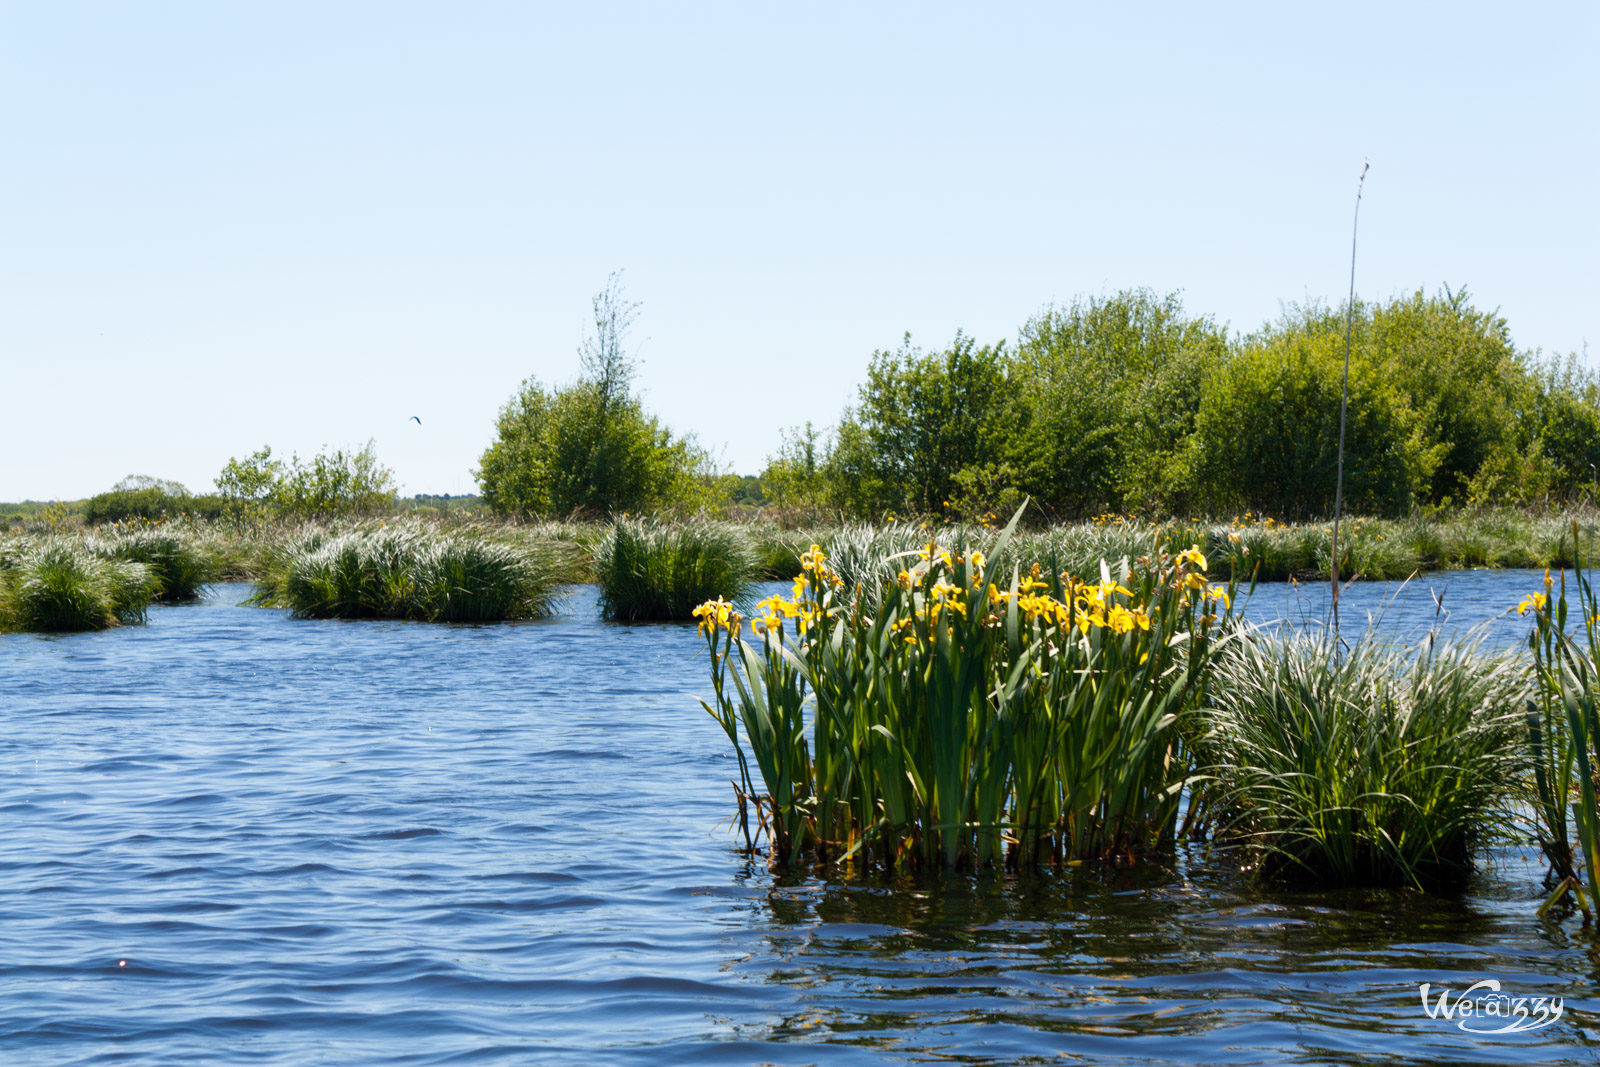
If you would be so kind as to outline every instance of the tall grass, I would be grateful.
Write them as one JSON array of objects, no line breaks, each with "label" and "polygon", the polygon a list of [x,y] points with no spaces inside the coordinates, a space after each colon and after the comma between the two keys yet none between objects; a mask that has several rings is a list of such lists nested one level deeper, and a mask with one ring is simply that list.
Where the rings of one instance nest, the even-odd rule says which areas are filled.
[{"label": "tall grass", "polygon": [[278,550],[269,562],[251,602],[262,606],[287,607],[299,616],[313,618],[394,618],[436,622],[471,622],[529,618],[548,614],[557,598],[559,580],[554,568],[532,548],[498,543],[471,529],[440,531],[411,523],[394,526],[362,526],[336,534],[315,526]]},{"label": "tall grass", "polygon": [[600,595],[600,609],[605,616],[619,620],[687,620],[697,605],[710,598],[744,599],[753,580],[754,562],[748,542],[741,530],[725,524],[699,521],[664,523],[648,520],[618,519],[595,550],[594,572]]},{"label": "tall grass", "polygon": [[148,604],[159,588],[159,582],[144,564],[107,557],[79,538],[59,535],[36,539],[22,539],[10,545],[0,557],[0,630],[27,632],[66,632],[89,631],[144,621]]},{"label": "tall grass", "polygon": [[1531,593],[1519,607],[1519,613],[1533,613],[1529,644],[1534,659],[1537,693],[1528,710],[1528,754],[1535,784],[1533,801],[1540,842],[1559,883],[1544,907],[1545,911],[1569,891],[1589,913],[1600,904],[1600,811],[1596,774],[1600,769],[1600,602],[1579,548],[1579,532],[1575,524],[1572,530],[1574,573],[1570,589],[1564,572],[1557,588],[1547,570],[1543,591]]},{"label": "tall grass", "polygon": [[[1179,795],[1190,768],[1181,721],[1187,698],[1202,684],[1211,634],[1228,611],[1226,592],[1205,585],[1198,552],[1158,558],[1135,571],[1102,571],[1097,581],[1019,571],[990,580],[984,552],[923,541],[921,547],[873,562],[860,545],[848,578],[819,547],[806,554],[791,596],[763,600],[746,641],[743,617],[726,601],[704,603],[696,612],[710,647],[714,702],[704,705],[730,739],[740,762],[741,823],[751,844],[764,831],[776,864],[844,860],[868,867],[918,869],[1130,858],[1165,849],[1173,840]],[[1009,529],[994,546],[1005,551]]]},{"label": "tall grass", "polygon": [[200,540],[176,527],[162,525],[120,530],[98,539],[95,548],[111,557],[145,564],[157,582],[156,601],[185,601],[199,598],[206,587],[217,579],[218,566]]},{"label": "tall grass", "polygon": [[1415,652],[1381,643],[1371,631],[1342,653],[1327,633],[1270,638],[1256,635],[1232,643],[1217,656],[1204,750],[1208,767],[1207,791],[1219,838],[1244,846],[1267,876],[1319,884],[1451,887],[1471,868],[1473,853],[1491,826],[1507,824],[1506,799],[1520,762],[1521,699],[1525,690],[1515,659],[1481,655],[1470,645],[1426,643]]}]

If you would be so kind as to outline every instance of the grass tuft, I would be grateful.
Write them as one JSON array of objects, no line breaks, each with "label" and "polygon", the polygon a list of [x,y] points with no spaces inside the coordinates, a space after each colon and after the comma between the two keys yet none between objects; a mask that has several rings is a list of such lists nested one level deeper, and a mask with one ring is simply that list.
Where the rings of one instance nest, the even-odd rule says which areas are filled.
[{"label": "grass tuft", "polygon": [[217,580],[218,568],[215,560],[196,538],[164,525],[113,534],[100,540],[96,546],[99,551],[110,557],[144,564],[150,571],[158,586],[154,599],[169,602],[199,599],[208,585]]},{"label": "grass tuft", "polygon": [[534,546],[499,543],[470,528],[443,531],[408,524],[397,526],[364,526],[336,534],[315,526],[278,549],[267,562],[251,604],[287,608],[304,618],[392,618],[436,622],[475,622],[530,618],[549,614],[557,598],[560,579],[557,566]]},{"label": "grass tuft", "polygon": [[1432,645],[1413,651],[1380,643],[1370,632],[1342,653],[1329,635],[1253,636],[1231,643],[1215,660],[1205,753],[1219,838],[1245,846],[1265,876],[1324,885],[1374,885],[1454,888],[1466,874],[1487,827],[1510,823],[1500,817],[1520,760],[1522,676],[1512,657],[1480,655],[1472,645]]},{"label": "grass tuft", "polygon": [[646,520],[619,519],[595,550],[594,570],[603,615],[618,620],[689,620],[696,606],[711,598],[745,599],[751,586],[756,565],[747,540],[741,530],[725,524],[708,522],[664,523]]},{"label": "grass tuft", "polygon": [[141,563],[106,557],[81,539],[61,536],[18,542],[9,548],[0,564],[0,630],[27,632],[71,632],[90,631],[145,621],[146,608],[160,585],[150,570]]}]

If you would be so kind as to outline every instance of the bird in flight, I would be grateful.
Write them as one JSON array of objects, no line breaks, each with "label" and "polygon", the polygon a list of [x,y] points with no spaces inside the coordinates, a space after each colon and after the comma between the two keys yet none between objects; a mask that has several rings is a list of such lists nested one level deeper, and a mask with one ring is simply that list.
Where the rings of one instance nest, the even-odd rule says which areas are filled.
[{"label": "bird in flight", "polygon": [[422,424],[420,418],[416,416],[412,416],[411,419],[416,422],[419,426]]}]

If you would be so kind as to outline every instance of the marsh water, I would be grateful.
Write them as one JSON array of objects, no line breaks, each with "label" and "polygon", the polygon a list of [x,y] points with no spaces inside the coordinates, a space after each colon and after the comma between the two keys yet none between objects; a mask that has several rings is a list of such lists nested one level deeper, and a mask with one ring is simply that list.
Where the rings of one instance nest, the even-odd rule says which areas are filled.
[{"label": "marsh water", "polygon": [[[725,829],[736,771],[724,738],[696,701],[708,689],[705,657],[692,625],[614,625],[596,619],[592,591],[575,589],[561,618],[491,626],[318,622],[240,605],[246,586],[219,586],[202,604],[154,608],[147,626],[89,635],[0,637],[0,1064],[243,1064],[1333,1062],[1593,1062],[1600,1058],[1600,950],[1575,917],[1536,918],[1543,868],[1526,849],[1496,850],[1459,898],[1400,892],[1287,892],[1257,888],[1228,859],[1198,847],[1139,871],[1072,870],[1015,880],[993,875],[896,882],[776,876],[739,853]],[[1404,587],[1355,585],[1343,602],[1346,627],[1372,613],[1401,639],[1490,619],[1539,586],[1538,573],[1442,574]],[[1537,1031],[1489,1035],[1425,1011],[1418,986],[1461,992],[1491,978],[1510,996],[1562,998],[1561,1018]],[[1254,619],[1320,620],[1325,589],[1263,585],[1246,610]],[[1526,631],[1514,616],[1490,624],[1489,642],[1512,644]]]}]

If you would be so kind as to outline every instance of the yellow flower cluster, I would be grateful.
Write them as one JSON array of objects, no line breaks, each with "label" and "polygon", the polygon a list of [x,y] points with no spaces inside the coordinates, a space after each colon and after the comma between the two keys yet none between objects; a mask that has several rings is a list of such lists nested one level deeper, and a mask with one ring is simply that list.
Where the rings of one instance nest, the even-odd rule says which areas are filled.
[{"label": "yellow flower cluster", "polygon": [[693,610],[692,615],[698,621],[699,631],[702,636],[709,636],[720,630],[729,631],[734,637],[738,636],[743,617],[736,609],[734,605],[720,597],[714,601],[708,601]]},{"label": "yellow flower cluster", "polygon": [[[1029,622],[1039,621],[1069,628],[1075,626],[1085,634],[1093,628],[1108,628],[1120,634],[1137,629],[1149,631],[1150,616],[1142,605],[1129,606],[1110,599],[1117,594],[1131,598],[1132,591],[1117,582],[1081,583],[1067,577],[1067,601],[1058,600],[1048,592],[1048,583],[1040,581],[1036,573],[1018,582],[1017,608]],[[1010,599],[1011,594],[991,584],[989,590],[990,607],[997,611]]]}]

